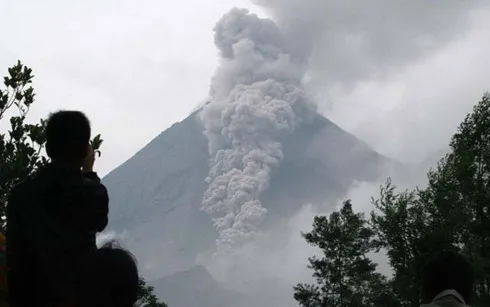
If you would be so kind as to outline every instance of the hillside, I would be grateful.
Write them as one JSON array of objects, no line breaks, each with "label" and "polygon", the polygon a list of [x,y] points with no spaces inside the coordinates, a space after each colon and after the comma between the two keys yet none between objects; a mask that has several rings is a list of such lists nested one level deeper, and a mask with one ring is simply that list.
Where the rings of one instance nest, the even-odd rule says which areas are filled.
[{"label": "hillside", "polygon": [[165,302],[170,306],[175,307],[204,306],[223,307],[233,306],[236,307],[245,307],[249,298],[242,294],[223,289],[213,278],[209,272],[203,266],[195,266],[189,270],[178,272],[151,282],[155,288],[155,292],[158,297],[165,298]]}]

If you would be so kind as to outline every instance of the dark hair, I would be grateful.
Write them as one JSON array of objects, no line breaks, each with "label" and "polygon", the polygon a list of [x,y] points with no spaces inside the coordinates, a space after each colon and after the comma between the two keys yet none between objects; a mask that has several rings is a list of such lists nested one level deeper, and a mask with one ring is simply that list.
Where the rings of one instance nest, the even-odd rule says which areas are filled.
[{"label": "dark hair", "polygon": [[132,307],[136,302],[138,297],[139,281],[138,271],[136,261],[133,255],[119,246],[113,241],[106,244],[88,256],[82,268],[80,282],[79,293],[77,297],[78,307]]},{"label": "dark hair", "polygon": [[471,265],[464,256],[454,251],[448,250],[444,250],[433,255],[424,265],[421,273],[421,295],[424,303],[427,303],[434,299],[434,297],[444,290],[453,289],[455,290],[463,297],[467,304],[471,302],[473,283],[474,281],[473,270]]},{"label": "dark hair", "polygon": [[91,134],[90,122],[83,112],[77,111],[58,111],[50,115],[47,122],[46,131],[46,139],[47,137],[46,149],[48,156],[53,160],[67,161],[80,160],[84,159],[87,153]]}]

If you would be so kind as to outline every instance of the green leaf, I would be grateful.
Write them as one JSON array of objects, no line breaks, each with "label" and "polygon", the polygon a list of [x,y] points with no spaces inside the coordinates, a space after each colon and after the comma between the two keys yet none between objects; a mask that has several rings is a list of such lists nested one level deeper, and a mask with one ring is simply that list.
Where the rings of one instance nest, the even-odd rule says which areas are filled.
[{"label": "green leaf", "polygon": [[101,154],[100,147],[103,142],[103,141],[100,134],[98,134],[92,139],[90,143],[95,152],[97,153],[100,158]]}]

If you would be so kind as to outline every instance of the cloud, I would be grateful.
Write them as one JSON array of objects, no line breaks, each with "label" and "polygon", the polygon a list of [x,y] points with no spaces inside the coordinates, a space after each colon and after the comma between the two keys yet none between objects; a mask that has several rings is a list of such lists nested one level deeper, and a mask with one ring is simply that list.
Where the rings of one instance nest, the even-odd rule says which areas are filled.
[{"label": "cloud", "polygon": [[100,247],[107,243],[111,241],[116,241],[121,244],[129,239],[128,235],[126,232],[120,233],[118,233],[114,231],[103,231],[105,232],[98,233],[96,237],[96,243],[98,247]]},{"label": "cloud", "polygon": [[359,137],[381,153],[405,162],[420,162],[445,147],[460,121],[490,86],[490,78],[486,72],[490,67],[490,60],[487,55],[490,50],[490,2],[482,0],[391,1],[387,0],[366,1],[310,0],[253,0],[256,4],[261,5],[273,18],[296,51],[309,59],[306,82],[307,89],[319,106],[320,111],[343,128]]},{"label": "cloud", "polygon": [[310,77],[318,82],[334,85],[351,86],[360,81],[387,77],[391,74],[437,50],[444,48],[448,43],[465,35],[469,29],[471,13],[478,9],[489,5],[487,1],[481,0],[464,1],[452,0],[423,1],[425,0],[403,1],[377,0],[373,1],[331,0],[318,1],[312,0],[256,0],[252,2],[264,7],[287,35],[292,46],[300,53],[310,56]]},{"label": "cloud", "polygon": [[256,301],[258,306],[294,306],[292,287],[299,282],[312,282],[311,271],[307,270],[308,258],[315,254],[319,255],[319,251],[315,248],[309,246],[300,235],[300,231],[310,231],[313,219],[320,211],[309,205],[301,206],[293,218],[261,235],[243,245],[236,247],[233,251],[233,256],[219,254],[214,256],[201,254],[198,263],[203,264],[223,286],[236,292],[249,294]]},{"label": "cloud", "polygon": [[333,120],[368,143],[375,149],[384,154],[406,162],[420,162],[435,155],[442,157],[441,150],[447,148],[450,138],[456,131],[457,127],[464,117],[479,100],[484,92],[490,89],[490,77],[487,72],[490,68],[490,59],[487,55],[490,51],[490,11],[486,10],[472,16],[470,23],[471,28],[465,36],[449,43],[444,48],[425,57],[401,70],[388,80],[369,80],[361,82],[351,91],[330,90],[330,102],[322,103],[322,110]]}]

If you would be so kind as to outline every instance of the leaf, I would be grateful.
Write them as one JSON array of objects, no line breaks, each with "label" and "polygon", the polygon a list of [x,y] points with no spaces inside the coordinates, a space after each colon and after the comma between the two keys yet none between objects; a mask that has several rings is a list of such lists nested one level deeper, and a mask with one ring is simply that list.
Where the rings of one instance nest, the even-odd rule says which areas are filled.
[{"label": "leaf", "polygon": [[95,136],[90,142],[91,145],[94,150],[98,155],[100,158],[101,154],[100,147],[103,142],[103,141],[100,134],[99,134]]}]

